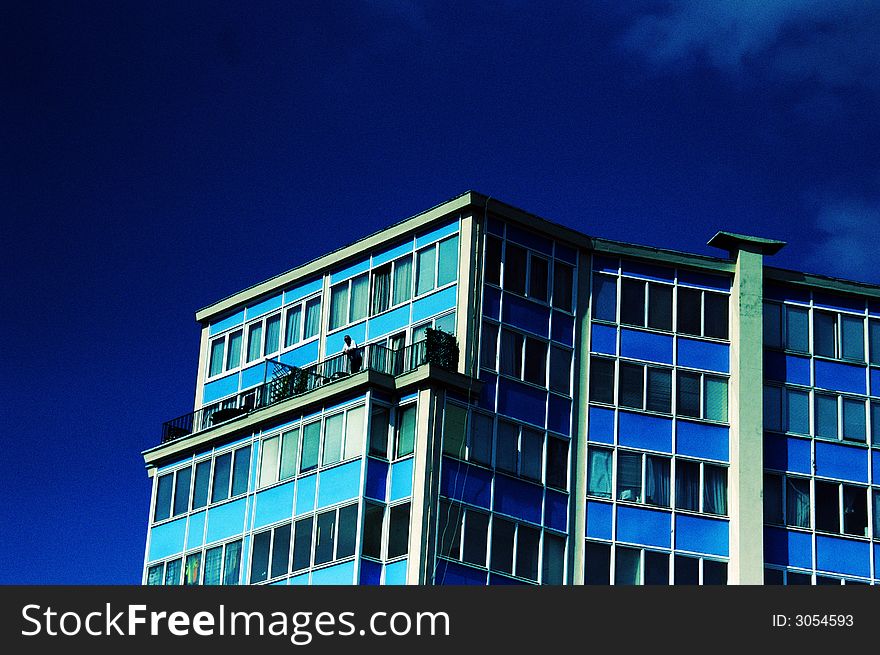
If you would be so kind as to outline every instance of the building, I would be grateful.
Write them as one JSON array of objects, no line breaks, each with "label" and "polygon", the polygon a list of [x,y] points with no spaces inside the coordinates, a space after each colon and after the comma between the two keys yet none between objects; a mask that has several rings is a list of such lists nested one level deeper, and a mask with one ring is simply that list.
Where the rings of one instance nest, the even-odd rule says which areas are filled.
[{"label": "building", "polygon": [[590,237],[470,191],[398,224],[197,311],[202,329],[194,411],[163,425],[161,442],[143,453],[153,488],[143,575],[144,584],[781,584],[869,584],[880,578],[880,453],[880,328],[880,287],[774,268],[767,263],[784,243],[719,231],[709,242],[719,257],[688,254]]}]

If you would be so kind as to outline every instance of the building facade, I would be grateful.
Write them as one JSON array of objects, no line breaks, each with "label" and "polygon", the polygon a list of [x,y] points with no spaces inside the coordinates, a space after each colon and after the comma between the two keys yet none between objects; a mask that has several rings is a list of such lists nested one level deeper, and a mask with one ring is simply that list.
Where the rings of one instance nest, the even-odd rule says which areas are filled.
[{"label": "building facade", "polygon": [[599,239],[562,227],[475,192],[468,193],[196,312],[201,339],[194,411],[164,424],[159,444],[142,453],[153,484],[143,575],[146,584],[873,584],[880,574],[880,391],[880,287],[773,268],[768,262],[784,243],[719,231],[709,243],[721,250],[715,258]]}]

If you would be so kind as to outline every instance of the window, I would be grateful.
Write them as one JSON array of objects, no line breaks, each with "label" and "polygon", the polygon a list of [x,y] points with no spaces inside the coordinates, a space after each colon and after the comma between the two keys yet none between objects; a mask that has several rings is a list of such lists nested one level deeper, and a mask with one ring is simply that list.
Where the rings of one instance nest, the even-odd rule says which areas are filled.
[{"label": "window", "polygon": [[499,470],[541,483],[543,463],[544,433],[515,423],[500,419],[496,435],[495,459],[495,466]]},{"label": "window", "polygon": [[382,538],[384,518],[385,513],[384,506],[366,501],[364,515],[364,525],[362,539],[362,555],[380,560],[382,556]]},{"label": "window", "polygon": [[602,320],[612,322],[616,322],[617,298],[617,286],[615,277],[598,274],[594,274],[593,283],[592,301],[593,305],[592,314],[594,319]]},{"label": "window", "polygon": [[488,534],[490,518],[488,514],[468,509],[465,515],[462,545],[462,560],[471,564],[485,567],[487,558]]},{"label": "window", "polygon": [[320,444],[321,428],[321,421],[315,421],[305,425],[302,430],[302,452],[300,466],[300,472],[303,473],[317,468],[318,464],[318,456]]},{"label": "window", "polygon": [[502,519],[495,515],[492,520],[492,530],[490,564],[491,569],[497,571],[505,573],[513,573],[513,550],[515,530],[515,524],[509,521]]},{"label": "window", "polygon": [[871,421],[871,441],[872,445],[876,446],[880,445],[880,403],[872,402],[870,403]]},{"label": "window", "polygon": [[674,558],[674,585],[699,585],[699,569],[700,559],[676,555]]},{"label": "window", "polygon": [[810,484],[808,479],[795,478],[786,476],[784,488],[785,494],[785,524],[794,527],[809,528],[811,524],[810,515],[810,510],[811,504],[810,497]]},{"label": "window", "polygon": [[529,579],[534,581],[538,581],[538,556],[540,532],[536,529],[521,524],[517,526],[516,561],[515,574],[520,577]]},{"label": "window", "polygon": [[723,515],[727,515],[727,469],[720,467],[707,464],[703,464],[703,511],[710,514]]},{"label": "window", "polygon": [[241,365],[242,329],[237,329],[222,336],[212,339],[210,347],[208,378],[213,377],[227,371],[233,370]]},{"label": "window", "polygon": [[837,337],[837,324],[836,315],[832,313],[823,311],[815,310],[813,317],[813,342],[814,354],[829,357],[836,357],[837,353],[836,347]]},{"label": "window", "polygon": [[372,270],[372,274],[370,308],[370,315],[375,315],[383,312],[390,308],[391,292],[391,265],[390,263]]},{"label": "window", "polygon": [[549,262],[545,259],[532,254],[530,258],[529,287],[529,297],[545,302],[549,301],[548,281],[549,283]]},{"label": "window", "polygon": [[501,373],[510,376],[541,386],[546,387],[548,342],[505,329],[501,329],[500,368]]},{"label": "window", "polygon": [[453,282],[457,279],[458,257],[458,236],[454,236],[420,250],[416,254],[416,296],[429,292],[437,288]]},{"label": "window", "polygon": [[838,405],[837,396],[815,393],[815,400],[816,422],[816,436],[821,437],[834,439],[838,439]]},{"label": "window", "polygon": [[569,312],[573,311],[573,267],[556,260],[553,265],[553,296],[552,300],[554,308]]},{"label": "window", "polygon": [[494,423],[493,417],[479,412],[474,412],[471,414],[472,422],[471,420],[470,438],[468,446],[468,459],[473,462],[487,466],[491,466]]},{"label": "window", "polygon": [[614,360],[591,356],[590,363],[590,386],[589,390],[591,402],[596,402],[610,404],[614,403],[615,374],[614,373]]},{"label": "window", "polygon": [[446,402],[443,431],[443,453],[450,455],[464,460],[465,452],[467,425],[467,408],[452,403]]},{"label": "window", "polygon": [[728,422],[728,379],[703,374],[686,372],[678,370],[677,375],[678,389],[676,415],[723,422]]},{"label": "window", "polygon": [[484,266],[484,282],[497,286],[501,286],[501,270],[502,248],[502,241],[498,238],[487,234],[485,243]]},{"label": "window", "polygon": [[619,406],[667,413],[671,413],[671,402],[672,370],[668,369],[621,362],[619,366],[619,379],[618,402]]},{"label": "window", "polygon": [[672,330],[672,308],[673,286],[626,278],[621,279],[621,299],[620,322],[626,324],[665,330]]},{"label": "window", "polygon": [[289,570],[290,547],[291,541],[291,524],[287,523],[271,530],[267,530],[254,535],[250,575],[250,583],[252,584],[281,576],[287,574]]},{"label": "window", "polygon": [[545,530],[543,534],[542,569],[541,583],[547,585],[562,585],[564,582],[565,560],[565,537],[551,533]]},{"label": "window", "polygon": [[310,339],[318,334],[320,327],[320,297],[314,297],[303,301],[297,302],[285,310],[284,347],[290,347],[302,341]]},{"label": "window", "polygon": [[482,367],[491,370],[497,370],[497,346],[499,327],[495,324],[483,322],[482,328],[480,346],[480,362]]},{"label": "window", "polygon": [[669,585],[669,554],[654,551],[644,550],[644,577],[643,584],[648,585]]},{"label": "window", "polygon": [[[865,326],[863,317],[840,313],[826,311],[816,309],[813,314],[813,340],[814,354],[822,356],[837,358],[860,362],[865,362]],[[872,331],[877,331],[873,321],[869,321],[869,345],[874,343],[872,336]]]},{"label": "window", "polygon": [[369,279],[367,274],[363,274],[331,287],[329,328],[331,331],[360,320],[367,316],[369,293]]},{"label": "window", "polygon": [[610,585],[611,546],[609,544],[587,541],[585,545],[584,568],[584,585]]},{"label": "window", "polygon": [[699,495],[700,479],[700,463],[677,459],[675,466],[675,509],[699,511],[700,493]]},{"label": "window", "polygon": [[820,531],[864,537],[868,535],[867,489],[847,484],[835,483],[816,480],[815,485],[816,505],[815,509],[816,523],[816,530]]},{"label": "window", "polygon": [[670,459],[665,457],[622,451],[618,451],[617,460],[617,499],[622,500],[643,503],[656,506],[669,507],[670,501]]},{"label": "window", "polygon": [[233,452],[227,452],[214,458],[214,466],[211,502],[218,502],[247,492],[250,461],[251,447],[247,446],[238,449]]},{"label": "window", "polygon": [[858,442],[864,443],[866,439],[866,410],[865,401],[843,397],[842,399],[843,419],[843,439]]},{"label": "window", "polygon": [[388,408],[380,406],[374,406],[371,414],[370,433],[370,440],[369,455],[383,458],[387,458],[388,454],[388,434],[390,419],[390,412]]},{"label": "window", "polygon": [[873,319],[869,319],[868,324],[869,348],[869,359],[871,364],[880,364],[880,320]]},{"label": "window", "polygon": [[194,510],[206,506],[208,503],[209,488],[211,480],[211,470],[212,462],[210,458],[196,463],[195,470],[195,480],[193,492],[192,507]]},{"label": "window", "polygon": [[772,524],[782,524],[784,521],[783,504],[783,476],[775,474],[765,473],[763,477],[763,508],[764,522]]},{"label": "window", "polygon": [[873,504],[872,508],[873,512],[873,535],[875,540],[880,538],[880,490],[873,490],[872,493]]},{"label": "window", "polygon": [[273,484],[281,480],[285,480],[294,476],[296,468],[300,431],[299,427],[277,435],[262,440],[261,455],[258,482],[260,488]]},{"label": "window", "polygon": [[569,442],[552,436],[548,436],[547,443],[547,453],[545,467],[545,483],[547,486],[565,491],[568,487],[568,462]]},{"label": "window", "polygon": [[782,308],[781,304],[765,302],[763,305],[763,342],[766,347],[777,348],[782,348]]},{"label": "window", "polygon": [[611,495],[612,467],[612,451],[601,448],[590,447],[588,451],[587,482],[588,485],[587,494],[591,496],[610,499]]},{"label": "window", "polygon": [[549,382],[549,390],[569,396],[571,395],[571,374],[572,352],[569,350],[551,344],[550,349]]},{"label": "window", "polygon": [[154,521],[161,521],[171,517],[171,508],[174,478],[173,474],[167,474],[159,477],[157,483],[156,500],[154,510]]},{"label": "window", "polygon": [[291,570],[295,572],[309,567],[311,562],[313,526],[313,518],[312,516],[295,521],[294,525],[293,556],[292,554]]},{"label": "window", "polygon": [[847,485],[842,485],[843,497],[843,533],[848,535],[861,536],[865,537],[868,536],[868,523],[867,500],[866,489]]},{"label": "window", "polygon": [[184,570],[184,585],[197,585],[200,583],[202,552],[198,552],[186,555]]},{"label": "window", "polygon": [[443,240],[438,243],[438,261],[437,286],[441,287],[456,281],[458,269],[458,236]]},{"label": "window", "polygon": [[254,323],[248,326],[247,362],[251,362],[260,358],[262,350],[262,340],[263,324],[261,320],[260,322]]},{"label": "window", "polygon": [[804,353],[809,352],[809,314],[807,309],[789,306],[785,306],[785,347],[790,350]]},{"label": "window", "polygon": [[527,277],[527,267],[528,251],[523,248],[508,241],[505,248],[504,263],[504,275],[503,286],[505,290],[521,295],[526,295]]},{"label": "window", "polygon": [[729,332],[729,319],[728,312],[729,298],[727,294],[716,293],[683,287],[678,287],[678,294],[677,313],[678,317],[677,330],[682,333],[691,335],[727,339]]},{"label": "window", "polygon": [[840,516],[839,485],[835,483],[822,482],[817,480],[815,484],[816,508],[815,506],[816,524],[816,529],[820,531],[829,532],[840,532]]},{"label": "window", "polygon": [[396,260],[393,264],[393,280],[392,303],[395,306],[409,300],[412,295],[412,255]]},{"label": "window", "polygon": [[643,399],[644,381],[644,367],[640,365],[629,364],[621,362],[619,365],[619,381],[618,404],[623,407],[642,408],[644,403]]},{"label": "window", "polygon": [[327,465],[360,456],[362,451],[364,424],[364,405],[324,418],[324,447],[322,453],[321,465]]},{"label": "window", "polygon": [[393,506],[389,509],[389,516],[388,559],[405,556],[408,552],[410,509],[410,502]]},{"label": "window", "polygon": [[174,516],[182,514],[188,511],[190,500],[190,486],[192,471],[191,467],[187,467],[179,470],[175,473],[175,489],[173,511]]},{"label": "window", "polygon": [[411,404],[397,409],[398,418],[395,445],[395,457],[398,458],[406,456],[413,453],[416,427],[416,404]]},{"label": "window", "polygon": [[860,317],[841,314],[841,347],[842,357],[849,360],[865,362],[864,334],[864,320]]},{"label": "window", "polygon": [[[353,555],[358,525],[357,518],[357,503],[318,514],[315,519],[315,538],[314,565],[318,565]],[[295,560],[294,567],[299,564]]]},{"label": "window", "polygon": [[615,550],[615,585],[638,585],[641,581],[641,552],[639,549],[617,546]]}]

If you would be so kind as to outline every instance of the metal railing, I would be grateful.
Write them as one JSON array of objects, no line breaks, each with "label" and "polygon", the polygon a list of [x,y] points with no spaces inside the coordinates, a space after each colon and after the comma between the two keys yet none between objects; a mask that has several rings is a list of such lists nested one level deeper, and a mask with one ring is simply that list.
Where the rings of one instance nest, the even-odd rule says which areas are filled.
[{"label": "metal railing", "polygon": [[[273,405],[289,398],[309,392],[366,370],[372,370],[395,376],[411,371],[430,361],[446,368],[454,368],[457,364],[457,356],[454,362],[437,348],[433,348],[433,355],[429,357],[428,338],[401,349],[391,349],[383,345],[373,344],[354,349],[348,353],[342,353],[306,367],[294,367],[275,360],[265,362],[266,368],[265,383],[241,392],[235,396],[222,400],[166,422],[162,426],[162,444],[167,442],[193,434],[246,415],[253,411]],[[438,361],[437,352],[444,355]]]}]

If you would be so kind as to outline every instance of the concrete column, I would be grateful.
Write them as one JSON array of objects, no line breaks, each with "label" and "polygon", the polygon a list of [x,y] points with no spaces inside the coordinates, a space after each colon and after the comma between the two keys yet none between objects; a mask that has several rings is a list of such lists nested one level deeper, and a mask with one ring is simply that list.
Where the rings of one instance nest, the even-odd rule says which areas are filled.
[{"label": "concrete column", "polygon": [[462,216],[460,232],[458,277],[458,293],[456,313],[456,336],[460,350],[458,372],[476,377],[478,372],[478,354],[480,327],[480,307],[481,291],[479,287],[481,272],[480,222],[482,218],[469,214]]},{"label": "concrete column", "polygon": [[406,583],[410,585],[431,584],[431,570],[428,565],[433,566],[433,533],[432,524],[437,520],[434,512],[439,486],[439,451],[442,429],[442,410],[444,403],[445,394],[431,389],[419,390],[418,399],[417,428],[413,463],[414,473],[410,515],[410,531]]}]

